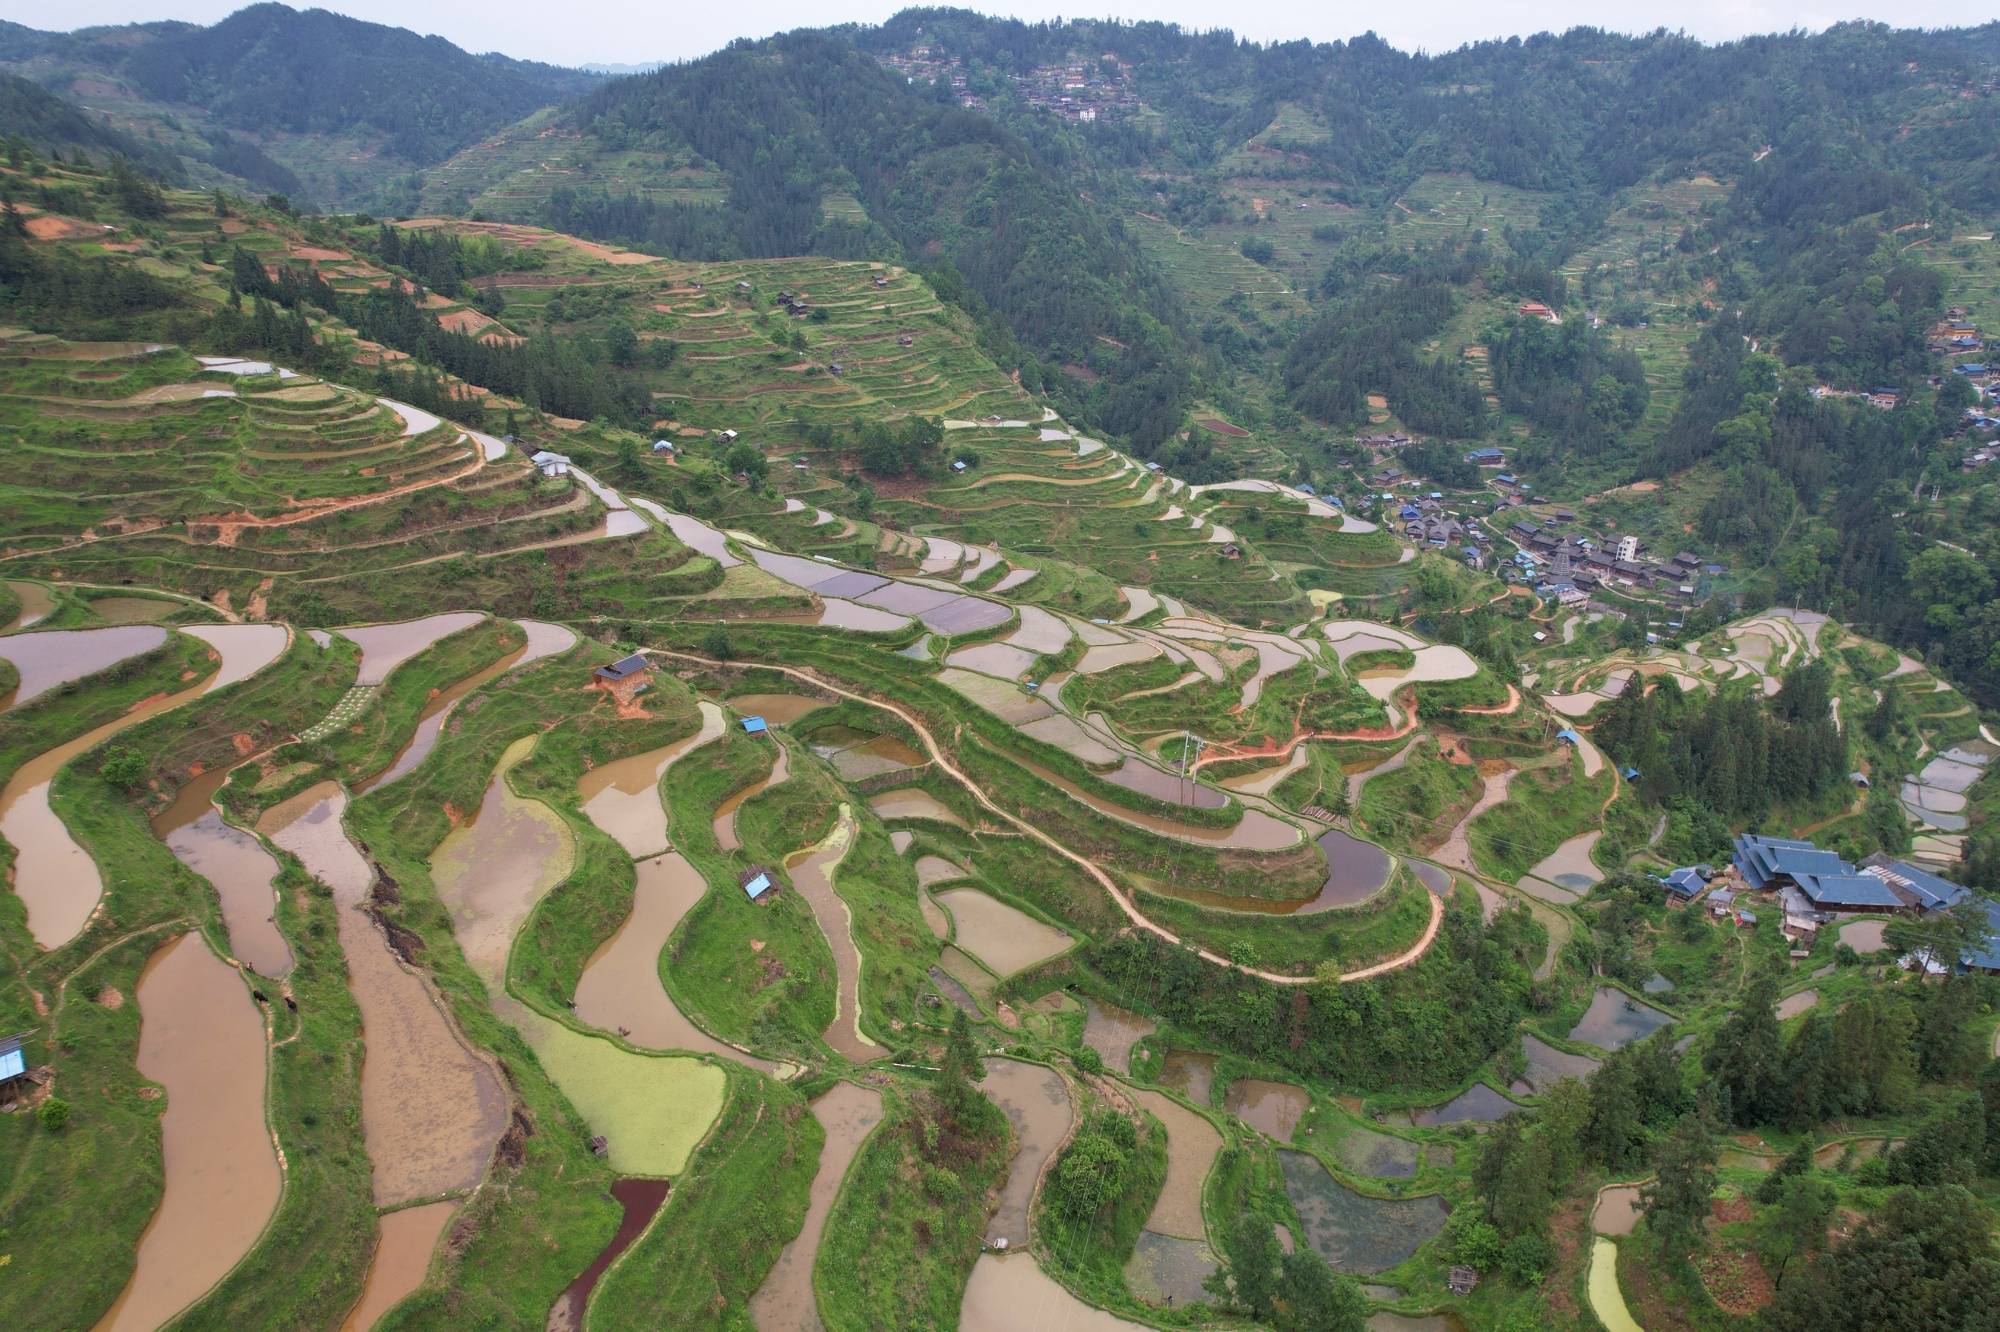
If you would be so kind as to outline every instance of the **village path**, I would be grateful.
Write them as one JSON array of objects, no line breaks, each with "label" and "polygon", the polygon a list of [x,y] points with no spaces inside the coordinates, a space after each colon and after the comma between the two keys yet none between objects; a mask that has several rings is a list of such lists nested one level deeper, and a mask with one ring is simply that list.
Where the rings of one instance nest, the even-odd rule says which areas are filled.
[{"label": "village path", "polygon": [[[928,726],[900,705],[847,689],[803,668],[766,664],[764,668],[798,679],[846,698],[888,711],[910,726],[942,773],[966,789],[985,810],[1080,868],[1104,889],[1132,924],[1176,946],[1184,946],[1183,939],[1143,914],[1109,875],[1093,862],[1067,847],[1039,827],[1002,808],[973,780],[949,761]],[[1435,941],[1444,916],[1443,900],[1426,892],[1431,914],[1423,932],[1410,949],[1392,958],[1337,976],[1338,983],[1347,984],[1394,972],[1417,962]],[[1319,977],[1286,975],[1240,964],[1199,946],[1194,950],[1206,962],[1279,985],[1302,986],[1316,983]],[[697,654],[661,649],[646,649],[652,655],[716,668],[726,664]]]}]

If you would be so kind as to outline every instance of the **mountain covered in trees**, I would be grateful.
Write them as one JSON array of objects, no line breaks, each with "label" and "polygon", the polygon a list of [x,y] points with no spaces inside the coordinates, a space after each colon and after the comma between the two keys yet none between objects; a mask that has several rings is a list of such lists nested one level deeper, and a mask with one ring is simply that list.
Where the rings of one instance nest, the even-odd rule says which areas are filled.
[{"label": "mountain covered in trees", "polygon": [[[146,136],[181,141],[180,151],[254,184],[283,184],[254,160],[268,150],[283,159],[287,140],[307,140],[290,151],[309,164],[313,148],[341,141],[382,159],[373,173],[428,165],[541,107],[575,96],[602,81],[600,76],[497,55],[467,53],[446,40],[314,9],[301,11],[268,2],[243,9],[211,26],[166,21],[55,33],[0,22],[0,67],[112,114]],[[346,196],[330,177],[308,188],[328,203]],[[239,143],[234,162],[221,149]]]}]

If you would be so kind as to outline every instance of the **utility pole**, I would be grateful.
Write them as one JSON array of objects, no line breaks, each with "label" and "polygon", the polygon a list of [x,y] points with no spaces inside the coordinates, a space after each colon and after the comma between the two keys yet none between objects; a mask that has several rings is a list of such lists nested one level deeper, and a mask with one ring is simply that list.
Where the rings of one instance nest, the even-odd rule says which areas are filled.
[{"label": "utility pole", "polygon": [[[1191,732],[1184,730],[1183,737],[1183,751],[1180,763],[1180,778],[1187,788],[1186,795],[1180,803],[1192,804],[1192,788],[1194,781],[1191,774],[1190,761],[1191,755],[1197,759],[1205,743],[1198,738],[1193,736]],[[1177,794],[1181,788],[1177,784]]]}]

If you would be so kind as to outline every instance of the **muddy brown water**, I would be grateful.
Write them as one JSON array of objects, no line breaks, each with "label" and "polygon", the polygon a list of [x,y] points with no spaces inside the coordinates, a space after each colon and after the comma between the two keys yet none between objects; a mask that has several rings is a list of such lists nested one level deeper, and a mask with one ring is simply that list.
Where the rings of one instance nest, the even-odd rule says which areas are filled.
[{"label": "muddy brown water", "polygon": [[135,656],[158,649],[166,643],[169,632],[161,626],[139,625],[89,629],[39,631],[0,638],[0,658],[11,662],[18,674],[18,684],[6,704],[16,708],[51,690]]},{"label": "muddy brown water", "polygon": [[274,885],[281,867],[255,836],[224,821],[219,811],[211,806],[197,818],[169,831],[163,840],[178,860],[210,883],[218,896],[233,955],[252,970],[264,976],[283,977],[290,973],[294,960],[288,944],[275,922],[276,904]]},{"label": "muddy brown water", "polygon": [[670,1190],[668,1180],[629,1178],[613,1182],[609,1191],[623,1209],[620,1223],[614,1235],[589,1266],[559,1297],[546,1322],[546,1332],[575,1332],[582,1327],[590,1294],[606,1270],[645,1230],[666,1200]]},{"label": "muddy brown water", "polygon": [[340,1332],[367,1332],[390,1308],[416,1289],[427,1275],[431,1257],[458,1204],[454,1201],[443,1201],[397,1210],[381,1217],[377,1229],[377,1241],[361,1297],[343,1321]]},{"label": "muddy brown water", "polygon": [[15,848],[14,890],[23,900],[30,932],[43,949],[62,946],[83,930],[103,893],[103,882],[95,861],[74,839],[49,801],[53,780],[66,764],[134,724],[199,697],[207,688],[207,680],[176,693],[143,701],[122,715],[23,764],[0,792],[0,836]]},{"label": "muddy brown water", "polygon": [[[508,1117],[508,1100],[497,1073],[462,1041],[424,977],[400,964],[382,933],[362,910],[374,878],[371,868],[345,834],[341,821],[348,797],[334,784],[326,781],[267,811],[258,828],[276,844],[299,858],[309,872],[332,891],[350,987],[361,1010],[365,1053],[361,1076],[363,1129],[373,1170],[376,1203],[387,1207],[476,1187]],[[404,1257],[390,1254],[386,1261],[399,1271]]]},{"label": "muddy brown water", "polygon": [[783,744],[774,740],[772,744],[774,752],[773,765],[769,773],[728,796],[717,806],[712,825],[714,835],[721,851],[732,851],[740,849],[742,844],[736,827],[736,812],[745,801],[769,788],[783,783],[789,777],[789,752]]},{"label": "muddy brown water", "polygon": [[476,816],[449,833],[430,853],[431,875],[466,961],[485,986],[494,1015],[513,1027],[534,1051],[538,1060],[593,1132],[607,1138],[609,1164],[621,1174],[655,1177],[677,1175],[721,1107],[726,1076],[720,1068],[694,1057],[640,1053],[540,1013],[515,997],[506,987],[507,962],[514,939],[547,894],[571,873],[576,852],[568,823],[545,802],[515,794],[507,775],[532,753],[539,735],[531,734],[515,740],[500,755]]},{"label": "muddy brown water", "polygon": [[903,819],[925,819],[963,828],[965,824],[955,812],[927,792],[913,788],[901,788],[872,796],[868,802],[870,809],[884,821]]},{"label": "muddy brown water", "polygon": [[412,734],[389,766],[380,772],[356,784],[355,793],[362,794],[400,779],[419,766],[435,747],[451,711],[461,699],[519,663],[526,654],[525,644],[476,672],[433,694],[421,708]]},{"label": "muddy brown water", "polygon": [[474,625],[486,617],[476,612],[448,612],[403,622],[359,626],[338,630],[340,634],[360,646],[362,653],[356,685],[381,685],[397,666],[449,635]]},{"label": "muddy brown water", "polygon": [[844,781],[854,782],[925,765],[928,761],[925,755],[894,736],[878,736],[866,743],[842,750],[832,756],[832,765]]},{"label": "muddy brown water", "polygon": [[985,1077],[976,1085],[1006,1113],[1016,1136],[1016,1152],[1000,1195],[997,1210],[987,1223],[987,1244],[1006,1239],[1011,1246],[1019,1246],[1029,1239],[1029,1208],[1041,1176],[1071,1128],[1073,1107],[1066,1082],[1055,1070],[1039,1064],[1004,1058],[987,1058]]},{"label": "muddy brown water", "polygon": [[1083,1038],[1086,1045],[1100,1055],[1106,1067],[1121,1074],[1129,1073],[1132,1052],[1137,1043],[1153,1032],[1156,1024],[1151,1019],[1087,996],[1084,1000],[1086,1020]]},{"label": "muddy brown water", "polygon": [[1168,1053],[1163,1061],[1159,1079],[1161,1084],[1179,1091],[1191,1101],[1205,1107],[1212,1103],[1212,1090],[1217,1059],[1213,1054],[1183,1050],[1173,1050]]},{"label": "muddy brown water", "polygon": [[823,1326],[817,1314],[811,1276],[824,1227],[849,1168],[869,1134],[882,1119],[882,1097],[879,1091],[842,1081],[812,1103],[812,1112],[825,1131],[825,1140],[810,1188],[808,1207],[800,1233],[784,1247],[770,1272],[749,1303],[748,1312],[759,1332],[818,1332]]},{"label": "muddy brown water", "polygon": [[84,604],[92,615],[107,624],[117,625],[146,623],[163,619],[181,609],[182,603],[152,597],[107,596],[88,599]]},{"label": "muddy brown water", "polygon": [[962,1302],[958,1332],[1113,1332],[1144,1332],[1144,1327],[1084,1303],[1047,1275],[1029,1253],[1003,1254],[988,1252],[976,1259]]},{"label": "muddy brown water", "polygon": [[138,1070],[165,1089],[165,1111],[160,1123],[165,1182],[160,1204],[139,1241],[134,1272],[123,1292],[98,1326],[104,1332],[157,1328],[206,1292],[253,1246],[278,1200],[282,1179],[264,1114],[265,1040],[263,1020],[237,972],[213,954],[198,934],[182,934],[159,949],[146,964],[135,990],[140,1014]]},{"label": "muddy brown water", "polygon": [[1623,1237],[1632,1233],[1642,1210],[1639,1202],[1640,1188],[1638,1184],[1608,1186],[1600,1191],[1592,1212],[1592,1225],[1597,1234]]},{"label": "muddy brown water", "polygon": [[1225,1095],[1225,1109],[1231,1114],[1281,1143],[1289,1142],[1297,1125],[1310,1105],[1310,1094],[1298,1086],[1251,1078],[1239,1078],[1230,1083]]},{"label": "muddy brown water", "polygon": [[668,768],[679,758],[720,737],[726,721],[719,707],[704,700],[699,706],[701,724],[693,734],[659,748],[600,765],[585,773],[579,781],[579,799],[583,813],[636,860],[668,850],[670,840],[666,810],[659,786]]},{"label": "muddy brown water", "polygon": [[1887,947],[1886,934],[1887,922],[1879,920],[1864,920],[1843,924],[1839,931],[1838,942],[1852,948],[1855,952],[1864,954],[1880,951]]},{"label": "muddy brown water", "polygon": [[761,716],[772,726],[786,725],[796,721],[810,712],[829,705],[823,700],[803,695],[783,693],[754,693],[733,696],[726,700],[731,710],[742,717]]},{"label": "muddy brown water", "polygon": [[932,895],[952,916],[955,923],[955,942],[1003,978],[1064,952],[1074,942],[1068,934],[976,888],[947,889]]},{"label": "muddy brown water", "polygon": [[16,595],[20,604],[20,610],[16,618],[4,628],[10,631],[28,628],[47,617],[54,610],[54,599],[48,589],[39,583],[20,581],[10,581],[7,585]]},{"label": "muddy brown water", "polygon": [[639,862],[632,914],[590,959],[578,981],[574,1001],[577,1018],[592,1026],[616,1033],[637,1047],[664,1050],[676,1049],[715,1054],[775,1076],[781,1066],[749,1054],[706,1033],[687,1019],[664,989],[659,968],[662,953],[678,924],[709,889],[700,874],[677,852]]},{"label": "muddy brown water", "polygon": [[861,1034],[859,1010],[860,957],[852,936],[851,911],[835,892],[830,877],[851,846],[857,831],[850,808],[843,805],[835,829],[817,846],[788,860],[787,867],[795,890],[808,903],[834,957],[837,983],[836,1016],[823,1035],[829,1047],[859,1064],[882,1056],[886,1050]]},{"label": "muddy brown water", "polygon": [[1206,1235],[1201,1203],[1203,1184],[1223,1143],[1220,1133],[1207,1119],[1159,1092],[1134,1088],[1133,1098],[1160,1121],[1168,1133],[1168,1164],[1166,1178],[1145,1227],[1148,1231],[1189,1239],[1204,1239]]}]

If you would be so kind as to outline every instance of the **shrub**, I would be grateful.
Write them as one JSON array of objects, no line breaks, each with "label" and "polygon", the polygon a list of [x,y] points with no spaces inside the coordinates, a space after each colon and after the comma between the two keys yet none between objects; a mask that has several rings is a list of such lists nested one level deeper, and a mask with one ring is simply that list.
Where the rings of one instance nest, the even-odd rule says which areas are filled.
[{"label": "shrub", "polygon": [[37,1120],[42,1128],[52,1132],[62,1131],[70,1120],[71,1104],[59,1097],[51,1096],[41,1104],[36,1113]]}]

